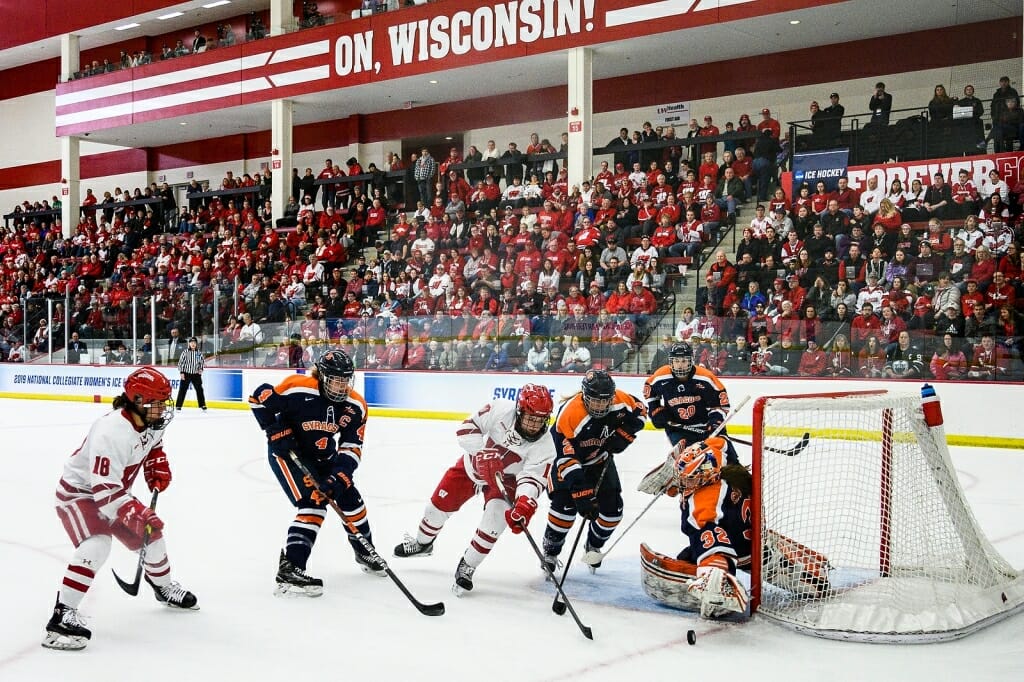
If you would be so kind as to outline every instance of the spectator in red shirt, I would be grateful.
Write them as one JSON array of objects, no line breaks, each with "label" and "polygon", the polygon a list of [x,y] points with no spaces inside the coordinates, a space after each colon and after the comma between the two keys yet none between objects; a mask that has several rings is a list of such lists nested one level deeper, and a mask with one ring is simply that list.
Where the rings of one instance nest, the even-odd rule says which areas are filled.
[{"label": "spectator in red shirt", "polygon": [[770,109],[764,107],[761,112],[762,116],[762,120],[757,125],[758,133],[768,129],[771,133],[771,136],[776,140],[780,140],[781,130],[780,122],[772,118]]},{"label": "spectator in red shirt", "polygon": [[729,291],[730,287],[735,288],[735,283],[737,272],[734,266],[728,261],[724,251],[719,250],[715,255],[715,262],[709,267],[706,278],[709,292],[709,300],[715,307],[716,314],[721,314],[724,300]]}]

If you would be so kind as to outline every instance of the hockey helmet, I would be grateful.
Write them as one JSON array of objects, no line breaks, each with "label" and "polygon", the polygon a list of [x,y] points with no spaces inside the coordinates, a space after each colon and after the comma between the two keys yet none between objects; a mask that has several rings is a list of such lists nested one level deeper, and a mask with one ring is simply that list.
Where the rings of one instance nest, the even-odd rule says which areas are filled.
[{"label": "hockey helmet", "polygon": [[705,441],[700,441],[689,446],[678,455],[676,462],[678,485],[684,496],[689,496],[701,488],[714,483],[719,480],[721,472],[721,453],[714,448]]},{"label": "hockey helmet", "polygon": [[694,370],[694,355],[692,346],[688,343],[684,342],[677,342],[671,347],[669,353],[669,361],[672,375],[677,379],[683,381],[689,380],[693,376]]},{"label": "hockey helmet", "polygon": [[340,350],[333,349],[324,353],[317,361],[315,367],[317,371],[318,385],[321,396],[332,402],[341,402],[347,398],[351,385],[351,381],[354,375],[354,366],[347,354]]},{"label": "hockey helmet", "polygon": [[587,412],[591,417],[598,418],[605,416],[609,411],[614,401],[616,387],[613,379],[606,371],[592,369],[587,372],[582,382],[582,399]]},{"label": "hockey helmet", "polygon": [[148,429],[163,430],[173,418],[174,412],[171,400],[172,389],[169,380],[160,372],[150,367],[143,367],[134,371],[125,379],[123,392],[127,407],[142,419]]},{"label": "hockey helmet", "polygon": [[553,411],[553,402],[550,392],[546,387],[531,383],[523,386],[518,396],[516,408],[516,432],[528,441],[537,441],[542,435]]}]

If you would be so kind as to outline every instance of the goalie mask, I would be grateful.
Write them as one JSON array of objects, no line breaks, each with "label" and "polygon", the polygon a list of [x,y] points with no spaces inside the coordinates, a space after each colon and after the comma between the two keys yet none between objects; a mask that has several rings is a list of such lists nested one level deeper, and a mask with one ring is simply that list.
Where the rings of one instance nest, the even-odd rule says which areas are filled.
[{"label": "goalie mask", "polygon": [[721,469],[721,453],[704,441],[700,441],[686,448],[677,458],[677,473],[678,485],[684,496],[690,496],[701,488],[714,483],[720,479]]},{"label": "goalie mask", "polygon": [[341,402],[347,398],[351,386],[351,382],[354,375],[354,366],[351,360],[342,350],[330,350],[323,354],[316,363],[317,374],[319,391],[322,397],[332,402]]},{"label": "goalie mask", "polygon": [[164,430],[175,415],[171,398],[171,384],[163,374],[149,367],[143,367],[132,372],[125,380],[123,394],[124,406],[140,418],[147,428],[154,430]]},{"label": "goalie mask", "polygon": [[525,439],[532,442],[537,440],[543,435],[553,411],[553,403],[550,392],[546,387],[535,384],[526,384],[520,391],[516,406],[516,432]]},{"label": "goalie mask", "polygon": [[609,412],[614,400],[616,387],[613,378],[604,370],[588,370],[582,382],[582,400],[589,415],[594,418],[601,418]]},{"label": "goalie mask", "polygon": [[680,381],[688,381],[694,375],[694,353],[691,345],[683,342],[673,344],[669,352],[669,360],[672,376]]}]

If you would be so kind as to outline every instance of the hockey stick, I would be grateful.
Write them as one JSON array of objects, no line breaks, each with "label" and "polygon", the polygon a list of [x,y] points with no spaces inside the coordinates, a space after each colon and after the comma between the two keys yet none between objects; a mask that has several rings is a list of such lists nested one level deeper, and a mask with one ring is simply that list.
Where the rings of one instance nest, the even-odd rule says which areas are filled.
[{"label": "hockey stick", "polygon": [[[805,432],[797,443],[793,447],[786,449],[781,449],[768,446],[762,445],[763,449],[770,452],[790,457],[796,456],[803,452],[808,447],[810,436],[809,432]],[[741,444],[753,447],[753,442],[735,437],[730,437],[730,439]]]},{"label": "hockey stick", "polygon": [[[136,573],[133,583],[128,583],[121,579],[112,568],[112,572],[117,583],[123,591],[132,596],[137,596],[140,588],[143,570],[143,566],[149,543],[152,533],[152,528],[147,524],[143,533],[142,543],[139,553]],[[155,510],[157,502],[159,491],[154,490],[149,507],[150,510]]]},{"label": "hockey stick", "polygon": [[[589,558],[593,561],[603,560],[650,509],[661,497],[668,490],[667,484],[645,507],[622,532],[611,545],[603,554],[595,552],[591,553],[598,556],[592,556]],[[712,438],[716,436],[724,429],[726,425],[743,407],[751,399],[748,394],[735,406],[730,411],[714,431],[705,438]],[[585,555],[583,560],[587,560]],[[675,447],[672,452],[675,453]]]},{"label": "hockey stick", "polygon": [[382,567],[387,575],[421,614],[429,616],[441,616],[446,612],[443,602],[425,604],[417,600],[378,553],[372,543],[360,532],[333,498],[322,489],[317,479],[294,451],[289,451],[289,456],[296,465],[310,481],[317,492],[325,498],[331,507],[340,517],[350,533],[354,536],[366,552],[370,559]]},{"label": "hockey stick", "polygon": [[[581,538],[588,525],[588,519],[583,519],[572,546],[564,568],[560,582],[557,585],[559,592],[556,592],[552,605],[553,612],[558,615],[563,615],[566,611],[566,604],[561,601],[559,593],[565,582],[574,556]],[[607,470],[612,460],[612,455],[609,453],[600,474],[595,486],[595,498],[599,491]]]},{"label": "hockey stick", "polygon": [[[567,608],[585,638],[593,641],[593,634],[591,628],[583,624],[580,618],[559,584],[553,572],[543,560],[543,554],[530,533],[525,524],[522,528],[523,533],[526,537],[549,578],[555,585]],[[500,472],[495,475],[496,488],[500,491],[505,502],[510,508],[514,506],[505,488],[501,473]]]}]

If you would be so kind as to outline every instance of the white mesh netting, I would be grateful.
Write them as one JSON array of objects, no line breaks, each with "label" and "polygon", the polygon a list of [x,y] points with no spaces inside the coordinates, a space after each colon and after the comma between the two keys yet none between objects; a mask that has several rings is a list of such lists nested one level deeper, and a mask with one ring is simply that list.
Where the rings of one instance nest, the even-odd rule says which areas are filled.
[{"label": "white mesh netting", "polygon": [[[943,427],[929,428],[924,422],[920,396],[886,394],[869,396],[768,398],[763,411],[763,445],[759,473],[762,483],[760,522],[763,550],[760,613],[808,633],[831,638],[867,641],[932,641],[956,638],[1003,617],[1024,605],[1024,583],[984,536],[967,505],[949,457]],[[805,432],[811,434],[807,448],[794,457],[770,451],[789,450]]]}]

